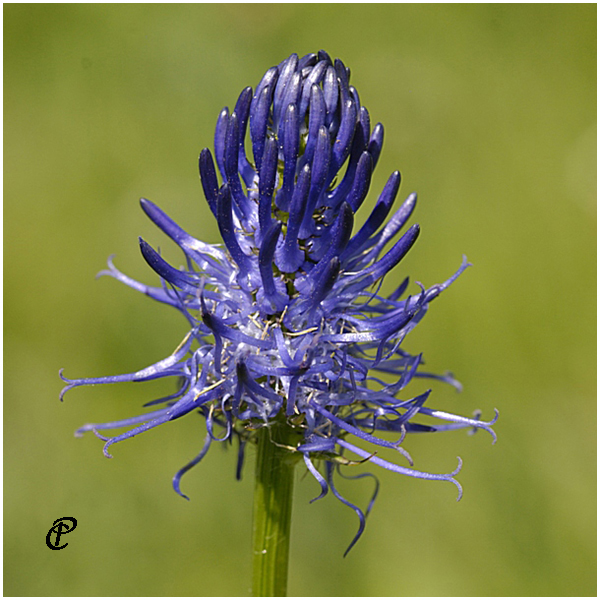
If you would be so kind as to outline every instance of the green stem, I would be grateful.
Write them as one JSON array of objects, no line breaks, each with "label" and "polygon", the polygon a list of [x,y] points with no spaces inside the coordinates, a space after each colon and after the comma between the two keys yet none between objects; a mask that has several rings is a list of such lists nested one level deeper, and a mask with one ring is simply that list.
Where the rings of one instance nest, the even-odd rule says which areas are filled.
[{"label": "green stem", "polygon": [[271,426],[262,428],[259,433],[253,520],[253,596],[286,596],[294,472],[297,455],[283,446],[294,446],[295,433],[287,424],[276,423]]}]

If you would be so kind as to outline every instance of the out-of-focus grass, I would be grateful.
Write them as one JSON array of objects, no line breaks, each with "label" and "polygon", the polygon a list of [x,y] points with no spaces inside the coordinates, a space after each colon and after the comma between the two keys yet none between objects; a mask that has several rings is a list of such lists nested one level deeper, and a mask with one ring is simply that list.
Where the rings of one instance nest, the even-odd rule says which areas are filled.
[{"label": "out-of-focus grass", "polygon": [[[201,420],[192,416],[115,447],[113,461],[103,459],[100,442],[91,435],[76,441],[71,434],[78,425],[140,414],[141,404],[165,391],[158,383],[72,391],[58,404],[60,366],[70,377],[131,371],[162,358],[176,346],[186,329],[180,317],[108,279],[92,279],[111,252],[122,270],[149,283],[154,279],[138,253],[136,237],[142,235],[179,265],[181,258],[138,209],[137,197],[148,196],[199,238],[217,243],[218,231],[202,197],[195,164],[200,148],[211,145],[217,112],[286,55],[325,49],[344,60],[373,120],[386,124],[386,140],[369,201],[371,205],[392,169],[403,171],[402,195],[417,189],[422,237],[397,272],[428,284],[446,279],[466,254],[475,265],[431,307],[430,314],[407,341],[407,349],[423,352],[431,370],[453,370],[466,386],[462,395],[436,385],[432,404],[468,414],[478,407],[490,418],[494,406],[501,411],[495,448],[484,434],[469,438],[463,431],[408,441],[418,468],[446,472],[462,457],[465,498],[457,505],[452,487],[379,472],[383,487],[363,538],[347,559],[340,558],[356,529],[355,514],[330,498],[308,506],[317,484],[298,475],[291,556],[290,595],[595,596],[595,283],[596,7],[592,5],[373,5],[91,5],[5,5],[5,527],[5,595],[245,595],[249,589],[253,454],[241,484],[234,481],[234,454],[216,448],[183,482],[192,502],[182,501],[170,488],[170,475],[198,451],[203,434]],[[67,515],[79,519],[65,551],[50,552],[43,539],[55,518]],[[343,487],[350,498],[365,502],[371,491],[367,482]]]}]

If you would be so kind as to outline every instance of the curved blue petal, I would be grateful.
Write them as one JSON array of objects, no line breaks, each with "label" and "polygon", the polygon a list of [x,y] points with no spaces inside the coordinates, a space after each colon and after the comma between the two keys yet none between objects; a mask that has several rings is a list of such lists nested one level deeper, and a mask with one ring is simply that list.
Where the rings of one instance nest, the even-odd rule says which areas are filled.
[{"label": "curved blue petal", "polygon": [[207,435],[202,449],[198,455],[183,467],[177,471],[173,478],[172,483],[175,492],[187,500],[189,500],[189,497],[181,492],[180,485],[180,481],[183,475],[200,462],[207,453],[210,447],[212,440],[211,436]]},{"label": "curved blue petal", "polygon": [[314,466],[310,458],[308,453],[304,452],[303,457],[305,463],[309,471],[317,481],[321,487],[321,493],[310,501],[310,504],[324,497],[328,492],[328,485],[325,479]]}]

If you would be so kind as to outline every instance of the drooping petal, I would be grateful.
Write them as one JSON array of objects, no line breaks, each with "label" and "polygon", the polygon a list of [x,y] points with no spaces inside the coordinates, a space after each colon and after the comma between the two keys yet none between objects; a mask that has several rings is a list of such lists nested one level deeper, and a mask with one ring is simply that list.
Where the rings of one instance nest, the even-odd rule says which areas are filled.
[{"label": "drooping petal", "polygon": [[304,461],[309,471],[317,481],[321,487],[321,493],[310,501],[312,503],[324,497],[328,492],[328,485],[325,479],[314,466],[310,458],[308,453],[304,452],[303,457]]},{"label": "drooping petal", "polygon": [[175,492],[187,500],[189,500],[189,497],[181,492],[180,483],[182,476],[201,461],[207,453],[210,447],[212,440],[211,436],[207,434],[203,447],[197,456],[177,471],[173,478],[172,483]]},{"label": "drooping petal", "polygon": [[436,474],[424,472],[400,466],[380,458],[342,439],[338,439],[337,443],[341,446],[349,450],[375,464],[387,469],[398,473],[416,478],[423,479],[441,481],[448,481],[454,484],[458,490],[458,501],[462,496],[462,488],[458,482],[453,478],[460,470],[462,466],[462,462],[460,458],[458,468],[448,474]]}]

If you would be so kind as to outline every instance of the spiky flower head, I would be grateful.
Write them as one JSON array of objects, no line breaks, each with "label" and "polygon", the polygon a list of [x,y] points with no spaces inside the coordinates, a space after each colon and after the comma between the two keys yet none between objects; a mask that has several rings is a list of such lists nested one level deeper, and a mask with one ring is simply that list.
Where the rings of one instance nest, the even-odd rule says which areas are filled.
[{"label": "spiky flower head", "polygon": [[[213,155],[207,147],[200,153],[199,164],[203,192],[223,238],[223,245],[210,245],[192,237],[149,200],[140,200],[146,215],[182,249],[187,266],[176,269],[146,242],[140,238],[141,255],[161,279],[153,288],[131,279],[111,264],[103,273],[181,312],[191,328],[171,356],[132,374],[69,380],[61,395],[75,386],[169,378],[179,383],[177,392],[146,404],[156,409],[122,421],[86,424],[76,434],[92,430],[105,441],[105,456],[110,446],[195,411],[205,418],[207,434],[200,453],[174,475],[173,486],[180,495],[180,477],[203,458],[212,442],[239,440],[238,478],[241,474],[245,445],[255,439],[257,429],[284,422],[299,433],[296,451],[321,487],[320,498],[330,491],[359,515],[360,527],[351,547],[364,530],[365,513],[340,495],[333,480],[340,465],[362,460],[410,477],[451,482],[461,489],[454,477],[460,469],[440,474],[415,470],[402,444],[406,434],[463,428],[491,430],[492,422],[442,412],[426,406],[431,390],[408,399],[399,395],[414,377],[438,379],[459,387],[454,378],[421,371],[422,355],[411,355],[401,347],[405,336],[421,321],[429,306],[469,265],[465,260],[448,281],[408,293],[407,277],[386,297],[379,293],[383,278],[400,262],[418,238],[419,225],[412,225],[396,240],[415,208],[416,194],[412,194],[392,213],[400,182],[400,173],[392,172],[364,226],[353,230],[354,216],[366,198],[383,143],[383,125],[371,127],[369,114],[349,80],[350,72],[338,58],[333,62],[325,51],[300,57],[295,54],[268,70],[255,89],[243,89],[232,112],[224,107],[217,120]],[[380,447],[395,449],[405,467],[377,456]],[[420,414],[436,418],[439,424],[419,424]],[[130,428],[119,435],[104,437],[99,431]],[[396,442],[381,438],[378,432],[395,432]],[[249,129],[251,154],[247,155],[245,139]]]}]

